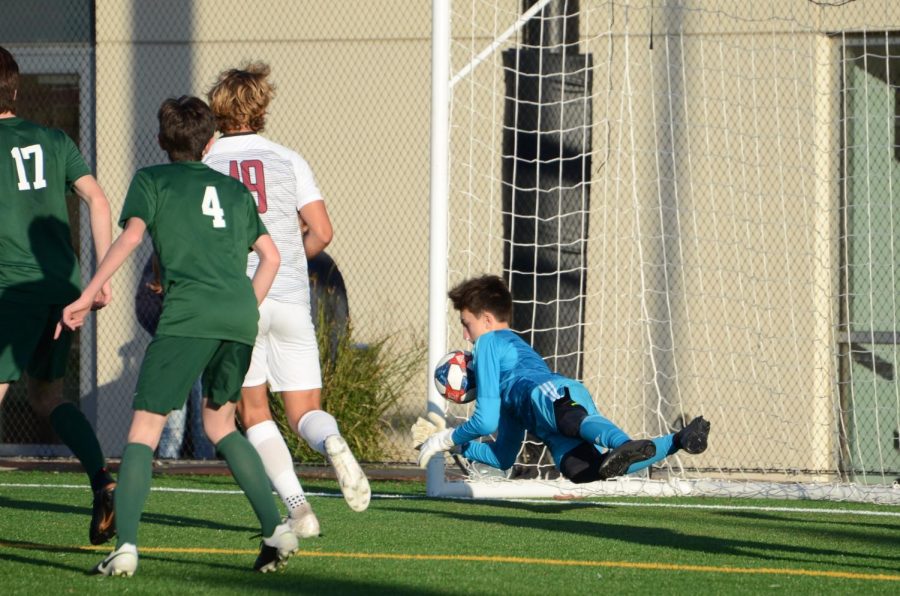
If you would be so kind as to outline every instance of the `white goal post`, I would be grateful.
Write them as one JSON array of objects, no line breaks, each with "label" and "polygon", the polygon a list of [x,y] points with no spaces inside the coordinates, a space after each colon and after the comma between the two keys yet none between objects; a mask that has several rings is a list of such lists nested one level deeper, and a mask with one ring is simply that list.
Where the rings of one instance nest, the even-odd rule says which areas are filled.
[{"label": "white goal post", "polygon": [[[887,0],[654,1],[650,0],[433,0],[429,345],[430,368],[450,349],[467,348],[446,291],[466,278],[490,272],[505,277],[515,298],[512,326],[541,353],[552,368],[586,383],[600,411],[636,439],[675,432],[684,421],[701,414],[712,422],[710,448],[700,456],[675,455],[643,474],[579,486],[558,478],[541,443],[527,436],[515,468],[501,472],[451,456],[433,458],[426,477],[430,496],[493,498],[620,495],[695,495],[821,499],[900,503],[900,105],[900,15]],[[471,413],[471,406],[448,405],[429,383],[427,406],[458,425]]]}]

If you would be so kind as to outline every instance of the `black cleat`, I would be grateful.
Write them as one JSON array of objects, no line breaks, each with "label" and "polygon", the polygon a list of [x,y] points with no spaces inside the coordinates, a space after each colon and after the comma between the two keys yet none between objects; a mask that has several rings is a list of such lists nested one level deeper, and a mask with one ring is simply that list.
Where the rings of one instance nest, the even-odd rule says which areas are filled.
[{"label": "black cleat", "polygon": [[681,449],[690,454],[698,454],[704,452],[707,448],[709,431],[711,426],[709,421],[705,420],[702,416],[697,416],[690,423],[677,433],[678,442]]},{"label": "black cleat", "polygon": [[270,538],[264,538],[261,544],[260,551],[253,567],[254,571],[265,573],[281,569],[287,562],[288,558],[299,550],[299,545],[297,537],[291,530],[288,524],[278,525]]},{"label": "black cleat", "polygon": [[283,562],[279,559],[277,547],[269,546],[262,542],[258,556],[252,570],[264,573],[277,570],[283,565]]},{"label": "black cleat", "polygon": [[653,457],[656,453],[655,444],[649,440],[631,440],[606,453],[598,471],[600,479],[604,480],[625,474],[630,465]]},{"label": "black cleat", "polygon": [[116,482],[112,482],[94,492],[92,516],[89,532],[89,538],[92,545],[99,545],[108,541],[116,535],[114,500],[114,493],[116,486]]}]

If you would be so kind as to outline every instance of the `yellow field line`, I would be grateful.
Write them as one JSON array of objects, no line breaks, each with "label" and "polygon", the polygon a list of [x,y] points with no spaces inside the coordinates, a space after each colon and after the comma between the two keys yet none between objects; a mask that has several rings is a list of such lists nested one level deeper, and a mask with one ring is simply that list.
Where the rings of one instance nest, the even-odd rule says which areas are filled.
[{"label": "yellow field line", "polygon": [[[318,558],[374,559],[408,561],[452,561],[557,566],[654,570],[757,575],[782,575],[882,581],[900,581],[900,575],[860,573],[824,570],[728,567],[620,561],[596,561],[545,559],[503,556],[447,555],[325,552],[320,551],[299,551],[296,556]],[[182,548],[160,547],[141,547],[141,553],[256,555],[258,550],[252,549]],[[25,542],[14,542],[0,541],[0,547],[54,551],[108,551],[110,546],[84,546],[64,547]]]}]

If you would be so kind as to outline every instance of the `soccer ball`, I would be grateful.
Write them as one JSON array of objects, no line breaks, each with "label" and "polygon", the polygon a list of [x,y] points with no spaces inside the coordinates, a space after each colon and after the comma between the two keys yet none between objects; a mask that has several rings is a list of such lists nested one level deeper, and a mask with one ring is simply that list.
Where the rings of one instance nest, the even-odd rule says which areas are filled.
[{"label": "soccer ball", "polygon": [[444,356],[438,363],[434,372],[434,379],[437,390],[442,397],[456,403],[467,403],[472,401],[476,398],[475,383],[475,375],[470,366],[472,359],[472,355],[469,351],[454,350]]}]

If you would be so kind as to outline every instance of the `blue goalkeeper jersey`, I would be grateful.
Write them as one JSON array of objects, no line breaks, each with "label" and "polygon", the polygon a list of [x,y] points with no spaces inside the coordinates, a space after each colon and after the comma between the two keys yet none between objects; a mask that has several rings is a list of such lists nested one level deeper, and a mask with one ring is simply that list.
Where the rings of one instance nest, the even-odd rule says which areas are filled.
[{"label": "blue goalkeeper jersey", "polygon": [[[565,437],[556,430],[553,402],[563,395],[563,387],[572,387],[576,394],[589,396],[581,384],[551,371],[539,354],[510,329],[490,331],[480,336],[474,344],[472,367],[475,371],[477,398],[473,415],[452,434],[455,445],[463,445],[463,456],[503,469],[512,467],[526,431],[532,432],[546,443],[558,464],[563,455],[581,441]],[[497,432],[495,443],[470,442],[477,438]]]}]

